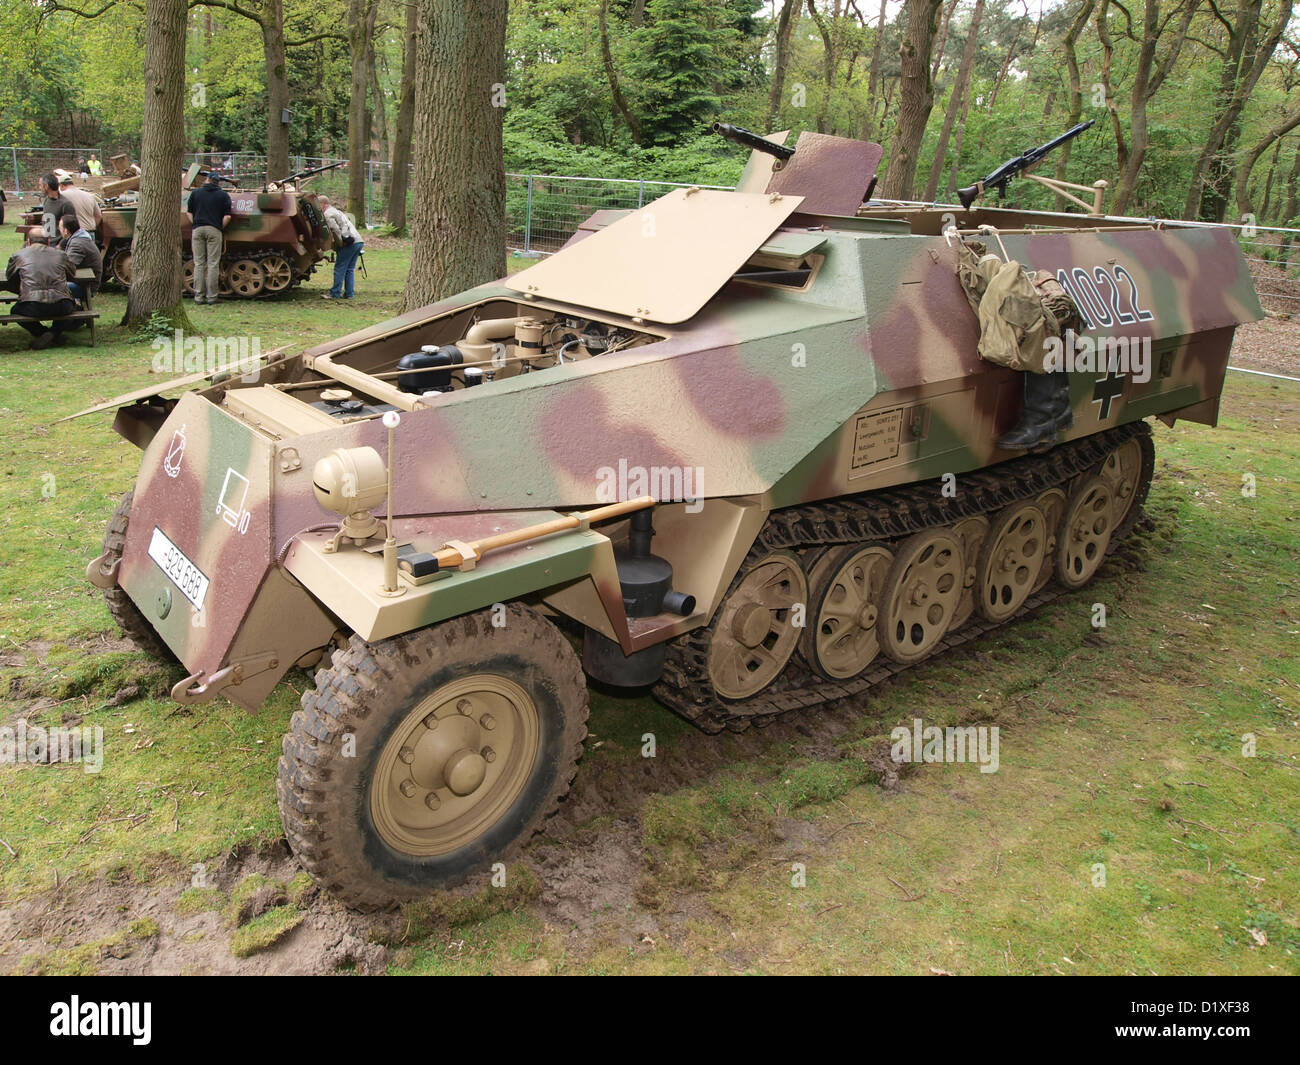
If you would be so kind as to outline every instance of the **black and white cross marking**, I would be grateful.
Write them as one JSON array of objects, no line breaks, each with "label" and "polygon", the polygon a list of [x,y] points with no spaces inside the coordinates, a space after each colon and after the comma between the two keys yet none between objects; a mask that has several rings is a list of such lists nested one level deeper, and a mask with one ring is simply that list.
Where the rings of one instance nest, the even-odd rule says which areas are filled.
[{"label": "black and white cross marking", "polygon": [[1098,416],[1099,420],[1106,420],[1110,415],[1112,401],[1121,397],[1125,386],[1125,374],[1116,374],[1112,369],[1105,377],[1097,379],[1094,385],[1092,402],[1100,405]]}]

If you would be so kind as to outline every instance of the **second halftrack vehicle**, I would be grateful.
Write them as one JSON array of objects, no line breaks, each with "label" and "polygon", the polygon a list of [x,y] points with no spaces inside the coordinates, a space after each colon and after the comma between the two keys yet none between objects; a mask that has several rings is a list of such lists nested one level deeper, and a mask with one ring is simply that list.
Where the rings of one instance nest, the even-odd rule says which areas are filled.
[{"label": "second halftrack vehicle", "polygon": [[[705,731],[739,728],[768,716],[861,697],[895,673],[1088,582],[1137,520],[1154,470],[1150,418],[1215,424],[1235,327],[1262,317],[1245,260],[1228,229],[1011,209],[861,204],[881,158],[880,146],[804,132],[787,159],[756,153],[738,191],[678,189],[634,212],[598,211],[557,254],[519,273],[341,338],[212,380],[185,379],[113,400],[116,431],[144,450],[138,481],[111,518],[102,554],[87,568],[125,633],[186,670],[172,697],[190,707],[221,696],[254,711],[294,664],[318,670],[284,741],[277,796],[288,842],[318,881],[356,906],[383,906],[486,871],[538,828],[570,787],[587,730],[587,674],[610,686],[644,687]],[[1053,273],[1076,298],[1091,336],[1114,334],[1151,353],[1146,374],[1126,365],[1076,368],[1068,380],[1073,426],[1042,453],[1012,454],[995,443],[1022,411],[1022,375],[978,358],[979,324],[958,281],[953,237],[986,227],[1018,262]]]},{"label": "second halftrack vehicle", "polygon": [[[224,250],[220,261],[219,292],[223,297],[245,299],[276,297],[291,290],[309,277],[333,247],[333,240],[316,193],[295,186],[294,180],[317,171],[305,171],[268,190],[229,188],[233,214],[225,232]],[[111,199],[101,204],[102,220],[95,235],[103,257],[103,283],[124,288],[130,287],[133,243],[137,206],[132,199]],[[189,188],[180,191],[183,291],[193,291],[192,225],[183,211]],[[19,230],[42,224],[40,207],[26,213]]]},{"label": "second halftrack vehicle", "polygon": [[[332,238],[315,193],[292,190],[268,192],[231,189],[233,214],[225,233],[225,245],[220,264],[219,293],[225,297],[250,299],[276,296],[286,292],[310,277],[332,246]],[[104,255],[105,280],[128,288],[131,280],[131,252],[136,210],[135,205],[105,206],[98,239]],[[185,216],[181,219],[185,292],[193,291],[193,258],[190,246],[191,225]]]}]

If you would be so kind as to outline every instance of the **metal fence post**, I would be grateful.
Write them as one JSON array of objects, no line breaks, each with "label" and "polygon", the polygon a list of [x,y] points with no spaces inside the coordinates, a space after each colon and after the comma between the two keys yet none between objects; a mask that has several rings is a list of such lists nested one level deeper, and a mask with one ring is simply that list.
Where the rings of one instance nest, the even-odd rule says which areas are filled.
[{"label": "metal fence post", "polygon": [[638,209],[644,205],[645,180],[644,179],[639,182],[638,203]]},{"label": "metal fence post", "polygon": [[15,194],[22,194],[20,182],[16,147],[11,148],[13,167],[15,182]]},{"label": "metal fence post", "polygon": [[524,241],[523,256],[528,257],[531,253],[531,230],[533,199],[533,175],[529,174],[527,178],[526,203],[526,214],[524,230]]},{"label": "metal fence post", "polygon": [[367,177],[365,201],[365,226],[369,228],[371,212],[371,201],[373,190],[373,173],[374,165],[373,160],[367,160]]}]

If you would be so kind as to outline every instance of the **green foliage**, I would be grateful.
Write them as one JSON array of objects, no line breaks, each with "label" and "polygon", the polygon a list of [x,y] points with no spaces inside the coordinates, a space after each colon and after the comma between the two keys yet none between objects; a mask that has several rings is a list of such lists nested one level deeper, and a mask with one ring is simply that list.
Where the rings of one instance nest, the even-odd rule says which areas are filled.
[{"label": "green foliage", "polygon": [[[753,0],[513,0],[507,31],[505,162],[509,171],[731,185],[745,163],[743,152],[708,135],[707,126],[716,118],[758,130],[783,128],[878,140],[888,146],[897,122],[903,5],[889,5],[882,25],[874,5],[796,4],[781,92],[772,99],[779,5]],[[33,7],[27,0],[0,1],[0,142],[36,146],[137,146],[143,104],[143,13],[136,5],[115,4],[93,19]],[[970,85],[940,167],[939,199],[1066,128],[1071,109],[1061,42],[1082,0],[1068,0],[1032,13],[1013,0],[985,0]],[[192,150],[263,152],[267,134],[266,61],[258,24],[228,9],[196,7],[191,20],[187,51],[186,139]],[[1201,7],[1173,69],[1147,107],[1148,143],[1127,210],[1137,215],[1179,216],[1212,120],[1222,61],[1212,46],[1224,30],[1211,10]],[[290,151],[300,155],[339,155],[345,151],[351,71],[348,45],[328,35],[340,27],[339,0],[283,0],[291,108]],[[1105,58],[1094,18],[1078,41],[1084,117],[1098,124],[1071,146],[1066,178],[1087,184],[1104,177],[1115,190],[1121,177],[1121,144],[1132,146],[1131,93],[1141,53],[1126,14],[1110,5],[1111,113],[1093,98]],[[1297,62],[1280,51],[1248,97],[1227,170],[1287,114]],[[960,0],[936,60],[935,100],[920,154],[917,185],[924,188],[970,26],[974,0]],[[403,81],[404,7],[395,0],[381,0],[375,46],[378,99],[391,137]],[[1297,213],[1297,197],[1286,192],[1296,153],[1293,134],[1275,160],[1269,152],[1252,173],[1251,209],[1262,210],[1268,180],[1268,223],[1283,224]],[[1054,193],[1021,180],[1009,189],[1008,206],[1059,207]],[[1157,53],[1163,56],[1178,21],[1163,21]],[[1226,213],[1240,210],[1232,194]]]},{"label": "green foliage", "polygon": [[166,313],[159,311],[154,311],[145,319],[140,322],[136,328],[132,338],[137,343],[150,343],[159,338],[167,338],[172,336],[174,327],[173,321]]},{"label": "green foliage", "polygon": [[725,26],[710,26],[711,4],[706,0],[650,0],[647,9],[647,23],[632,34],[632,49],[626,71],[638,85],[637,93],[643,139],[652,144],[674,144],[696,129],[721,106],[721,97],[715,90],[714,73],[723,59],[723,47],[735,31]]}]

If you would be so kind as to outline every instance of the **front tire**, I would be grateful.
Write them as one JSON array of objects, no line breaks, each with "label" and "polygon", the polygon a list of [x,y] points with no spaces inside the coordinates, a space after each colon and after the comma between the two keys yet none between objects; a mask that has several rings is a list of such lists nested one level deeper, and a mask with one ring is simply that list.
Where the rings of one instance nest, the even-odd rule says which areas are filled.
[{"label": "front tire", "polygon": [[[104,592],[109,611],[121,632],[137,649],[158,660],[171,663],[176,661],[176,657],[122,587],[115,584]],[[103,538],[104,558],[106,563],[120,562],[124,549],[134,492],[128,491],[113,512]]]},{"label": "front tire", "polygon": [[510,605],[499,628],[486,610],[370,645],[355,635],[316,676],[316,690],[305,693],[284,740],[276,793],[287,839],[300,861],[321,885],[356,908],[374,909],[450,887],[508,857],[539,829],[569,788],[586,734],[587,690],[577,655],[555,627],[530,609]]}]

